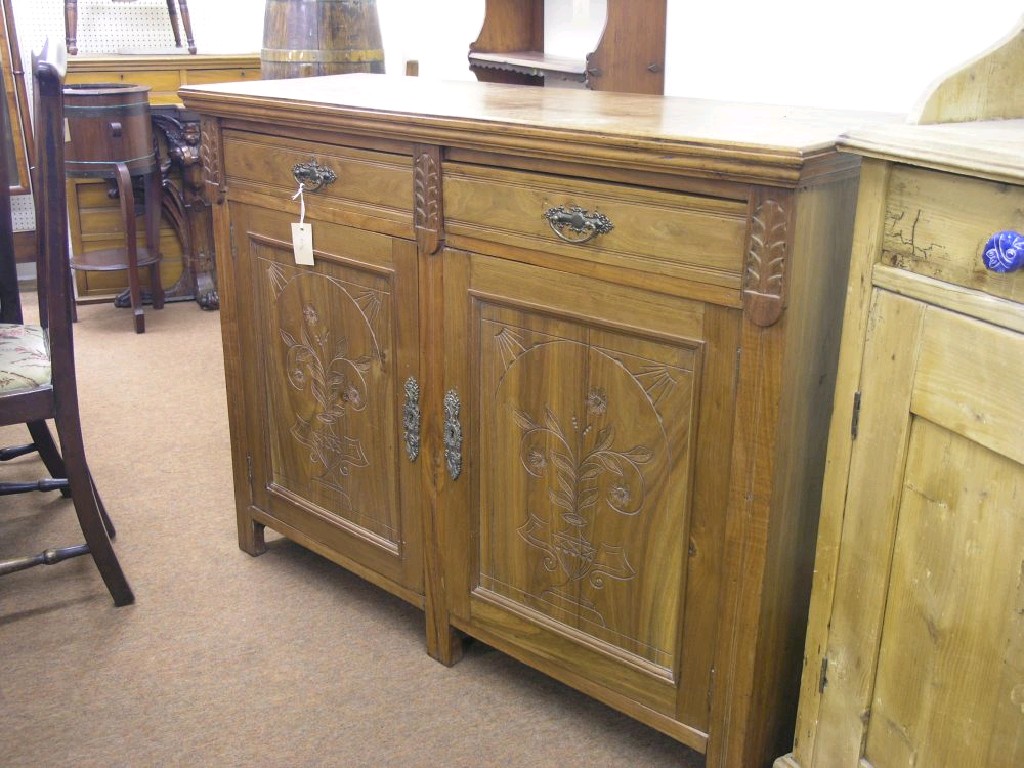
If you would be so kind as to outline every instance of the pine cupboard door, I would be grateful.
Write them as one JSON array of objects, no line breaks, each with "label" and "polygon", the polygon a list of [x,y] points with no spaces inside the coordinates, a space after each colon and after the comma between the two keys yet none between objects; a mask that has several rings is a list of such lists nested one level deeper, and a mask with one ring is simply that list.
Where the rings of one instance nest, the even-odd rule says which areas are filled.
[{"label": "pine cupboard door", "polygon": [[418,362],[418,317],[416,245],[392,237],[313,220],[314,265],[296,265],[291,238],[292,213],[231,203],[233,257],[238,278],[240,329],[252,515],[257,524],[266,524],[412,602],[421,604],[423,587],[418,474],[406,442],[405,412],[419,407],[414,388],[407,393],[406,382],[415,381]]},{"label": "pine cupboard door", "polygon": [[967,316],[876,289],[872,299],[861,379],[861,410],[854,442],[813,766],[1007,768],[1024,765],[1024,395],[1024,336]]},{"label": "pine cupboard door", "polygon": [[[713,534],[692,522],[702,377],[710,347],[704,337],[710,309],[699,302],[655,294],[505,260],[450,250],[445,253],[445,370],[449,418],[456,397],[459,418],[446,429],[445,549],[447,601],[454,625],[586,691],[651,721],[699,749],[706,746],[709,677],[714,644],[713,619],[718,586],[709,575]],[[727,363],[715,384],[728,393],[733,372]],[[690,568],[690,554],[699,548],[701,567]],[[718,435],[728,456],[729,435]]]}]

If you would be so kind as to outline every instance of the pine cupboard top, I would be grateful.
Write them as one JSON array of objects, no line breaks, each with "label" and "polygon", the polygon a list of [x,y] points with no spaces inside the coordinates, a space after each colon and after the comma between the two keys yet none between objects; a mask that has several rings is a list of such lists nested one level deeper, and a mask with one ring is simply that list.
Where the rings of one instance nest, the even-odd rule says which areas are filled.
[{"label": "pine cupboard top", "polygon": [[273,125],[317,128],[516,153],[538,158],[581,161],[641,170],[689,173],[706,178],[794,186],[816,176],[852,168],[857,160],[834,152],[838,136],[854,128],[898,119],[892,115],[565,89],[516,86],[466,81],[437,81],[403,76],[354,74],[184,87],[178,92],[187,107],[210,116],[262,121]]},{"label": "pine cupboard top", "polygon": [[1016,184],[1024,183],[1024,119],[1014,119],[923,125],[904,124],[864,127],[840,138],[840,149],[866,156],[905,162],[944,171]]}]

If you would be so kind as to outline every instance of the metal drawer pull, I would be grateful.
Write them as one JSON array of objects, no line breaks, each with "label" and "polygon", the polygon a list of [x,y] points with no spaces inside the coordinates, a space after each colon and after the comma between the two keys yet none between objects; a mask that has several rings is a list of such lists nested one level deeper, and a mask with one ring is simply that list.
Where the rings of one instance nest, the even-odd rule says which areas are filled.
[{"label": "metal drawer pull", "polygon": [[994,233],[984,246],[982,258],[987,269],[1000,273],[1012,272],[1024,267],[1024,235],[1010,229]]},{"label": "metal drawer pull", "polygon": [[335,181],[337,177],[334,171],[327,167],[318,164],[314,158],[307,162],[294,165],[292,171],[296,183],[304,186],[305,191],[314,192]]},{"label": "metal drawer pull", "polygon": [[462,429],[459,419],[461,403],[457,392],[453,389],[447,392],[444,397],[444,429],[443,436],[445,459],[447,469],[452,480],[457,480],[462,470]]},{"label": "metal drawer pull", "polygon": [[421,421],[420,400],[420,387],[414,377],[409,377],[404,384],[405,394],[405,400],[403,410],[403,437],[410,462],[416,462],[420,451],[420,425]]},{"label": "metal drawer pull", "polygon": [[605,234],[613,229],[613,225],[605,214],[598,213],[590,213],[578,206],[567,207],[560,206],[546,210],[544,215],[555,234],[564,241],[576,244],[586,243],[601,234]]}]

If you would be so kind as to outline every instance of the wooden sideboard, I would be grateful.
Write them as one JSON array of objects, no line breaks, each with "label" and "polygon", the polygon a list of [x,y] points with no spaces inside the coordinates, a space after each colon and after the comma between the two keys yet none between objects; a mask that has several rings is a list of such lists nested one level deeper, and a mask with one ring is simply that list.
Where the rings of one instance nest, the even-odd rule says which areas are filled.
[{"label": "wooden sideboard", "polygon": [[[478,638],[707,754],[708,766],[764,766],[787,746],[792,733],[859,161],[834,149],[841,131],[879,116],[594,92],[368,75],[183,88],[185,105],[202,113],[204,168],[215,222],[239,538],[242,550],[259,555],[267,525],[426,610],[426,649],[446,665],[458,661],[463,634]],[[315,254],[311,265],[297,264],[292,237],[300,181]]]},{"label": "wooden sideboard", "polygon": [[[259,53],[240,55],[82,55],[69,58],[66,82],[70,84],[93,83],[131,83],[150,87],[149,102],[155,108],[171,109],[182,105],[176,91],[183,85],[260,79]],[[111,185],[104,180],[73,179],[68,182],[69,221],[73,252],[79,253],[116,247],[124,243],[124,228],[118,200],[110,195]],[[196,286],[181,287],[183,274],[196,266],[188,260],[210,259],[213,254],[185,253],[191,236],[181,228],[190,226],[182,214],[179,221],[173,213],[164,217],[161,229],[161,278],[172,299],[179,291],[193,291]],[[177,147],[168,145],[167,133],[169,123],[155,123],[155,133],[161,141],[162,160],[172,187],[171,196],[181,200],[181,205],[171,206],[172,210],[183,210],[189,198],[187,165],[191,162],[186,141]],[[75,275],[79,300],[107,299],[123,290],[128,285],[125,271],[91,272],[77,271]],[[198,148],[195,159],[198,164]]]}]

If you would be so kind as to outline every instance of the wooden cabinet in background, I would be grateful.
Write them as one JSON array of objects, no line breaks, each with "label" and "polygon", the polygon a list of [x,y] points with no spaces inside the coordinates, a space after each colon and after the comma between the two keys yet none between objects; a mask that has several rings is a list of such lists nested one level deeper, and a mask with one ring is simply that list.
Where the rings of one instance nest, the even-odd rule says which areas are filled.
[{"label": "wooden cabinet in background", "polygon": [[[202,113],[208,195],[214,202],[236,501],[241,547],[257,555],[268,525],[426,610],[426,650],[447,665],[458,660],[464,635],[482,640],[707,754],[708,766],[766,766],[792,736],[827,426],[858,177],[858,160],[835,152],[834,137],[867,116],[639,96],[368,75],[347,76],[182,89],[185,104]],[[313,265],[296,264],[289,225],[300,220],[299,182],[313,239]]]},{"label": "wooden cabinet in background", "polygon": [[656,94],[664,93],[667,0],[607,0],[604,24],[595,50],[578,57],[557,56],[546,52],[545,27],[545,0],[486,0],[483,26],[469,53],[470,68],[480,81],[531,85],[582,86],[595,90]]},{"label": "wooden cabinet in background", "polygon": [[180,105],[181,101],[177,94],[179,88],[185,85],[195,85],[260,79],[260,60],[258,51],[250,54],[162,54],[80,55],[68,58],[67,84],[96,83],[129,83],[151,87],[149,98],[151,105]]},{"label": "wooden cabinet in background", "polygon": [[[260,62],[258,53],[241,55],[118,55],[102,56],[82,55],[69,58],[66,82],[70,84],[95,83],[131,83],[150,87],[149,100],[152,106],[182,105],[176,91],[183,85],[260,79]],[[112,185],[104,180],[88,179],[71,179],[68,183],[69,220],[72,251],[76,253],[104,250],[120,246],[124,244],[124,227],[118,199],[110,194]],[[165,216],[160,229],[161,277],[164,288],[173,289],[183,272],[184,249],[172,220]],[[83,300],[109,299],[127,287],[126,272],[75,271],[77,294]],[[160,137],[161,133],[158,126],[155,134]],[[163,161],[169,162],[165,151]]]}]

